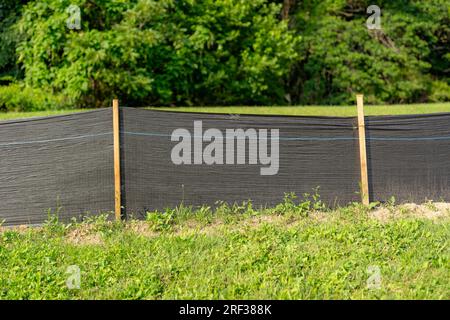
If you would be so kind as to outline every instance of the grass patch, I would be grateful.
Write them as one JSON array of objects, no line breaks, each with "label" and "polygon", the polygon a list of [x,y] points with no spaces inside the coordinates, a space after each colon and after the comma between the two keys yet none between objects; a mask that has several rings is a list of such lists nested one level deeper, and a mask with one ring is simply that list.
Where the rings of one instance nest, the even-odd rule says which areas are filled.
[{"label": "grass patch", "polygon": [[51,110],[47,111],[25,112],[0,112],[0,121],[3,120],[9,120],[27,118],[52,116],[61,115],[79,112],[89,111],[89,109],[73,109],[69,110]]},{"label": "grass patch", "polygon": [[[149,213],[146,221],[110,222],[103,216],[80,223],[60,224],[55,218],[42,228],[4,229],[0,234],[0,299],[6,299],[427,299],[447,299],[450,285],[449,252],[448,244],[450,219],[448,213],[438,219],[429,219],[408,214],[403,208],[400,215],[383,221],[372,217],[369,209],[356,204],[333,211],[324,210],[319,201],[303,200],[299,202],[288,196],[283,203],[273,209],[255,210],[250,203],[232,206],[222,205],[216,210],[205,207],[196,211],[183,207],[161,213]],[[67,289],[66,282],[69,276],[66,272],[71,265],[77,265],[81,272],[81,289]],[[381,271],[380,288],[367,288],[367,282],[375,267]]]},{"label": "grass patch", "polygon": [[[285,115],[308,116],[323,116],[352,117],[357,116],[356,106],[292,106],[290,107],[176,107],[150,108],[157,110],[188,112],[222,113],[225,114],[247,114],[270,115]],[[365,106],[365,115],[391,115],[414,114],[439,113],[444,112],[450,112],[450,103],[437,103],[433,104],[422,104],[400,105]]]},{"label": "grass patch", "polygon": [[[254,107],[236,106],[234,107],[153,107],[147,109],[167,111],[190,112],[215,113],[230,114],[248,114],[271,115],[285,115],[308,116],[325,116],[348,117],[356,116],[356,106],[303,106],[281,107],[274,106],[272,107]],[[375,106],[365,106],[365,115],[387,115],[418,114],[450,112],[450,103],[438,103],[434,104],[395,105]],[[67,114],[77,112],[87,111],[90,109],[76,109],[72,110],[56,110],[32,112],[0,112],[0,120],[7,120],[23,118],[40,117]]]}]

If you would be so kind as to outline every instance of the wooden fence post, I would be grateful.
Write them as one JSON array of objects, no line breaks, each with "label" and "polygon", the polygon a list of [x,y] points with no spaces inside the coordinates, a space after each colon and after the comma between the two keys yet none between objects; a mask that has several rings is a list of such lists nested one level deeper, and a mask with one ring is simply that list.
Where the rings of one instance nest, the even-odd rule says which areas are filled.
[{"label": "wooden fence post", "polygon": [[369,191],[368,174],[367,163],[366,140],[365,130],[364,107],[364,95],[360,94],[356,96],[357,100],[358,120],[359,142],[360,163],[361,181],[361,191],[362,203],[365,205],[369,205]]},{"label": "wooden fence post", "polygon": [[120,156],[120,133],[119,110],[119,103],[118,99],[113,99],[113,129],[114,151],[114,170],[115,192],[115,217],[117,221],[120,221],[122,217],[121,211],[121,179]]}]

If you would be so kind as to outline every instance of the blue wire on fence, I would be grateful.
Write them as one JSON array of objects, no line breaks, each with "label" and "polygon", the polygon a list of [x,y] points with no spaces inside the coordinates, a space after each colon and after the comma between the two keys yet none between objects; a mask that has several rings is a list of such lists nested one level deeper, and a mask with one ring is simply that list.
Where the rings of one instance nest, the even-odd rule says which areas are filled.
[{"label": "blue wire on fence", "polygon": [[[111,135],[112,137],[113,132],[106,132],[108,133],[103,133],[70,137],[41,140],[23,141],[4,143],[0,143],[0,147],[4,147],[21,145],[38,144],[54,142],[74,140],[92,138],[100,136]],[[442,136],[438,137],[367,137],[366,141],[433,141],[450,140],[450,136]],[[358,140],[358,138],[352,137],[280,137],[277,139],[284,141],[345,141]],[[158,137],[172,137],[169,134],[136,132],[122,132],[122,134],[128,135]],[[202,138],[202,136],[190,136],[194,138]],[[247,137],[243,138],[235,137],[237,139],[251,139]],[[276,138],[270,137],[264,139],[272,140]],[[261,139],[259,136],[257,139]]]}]

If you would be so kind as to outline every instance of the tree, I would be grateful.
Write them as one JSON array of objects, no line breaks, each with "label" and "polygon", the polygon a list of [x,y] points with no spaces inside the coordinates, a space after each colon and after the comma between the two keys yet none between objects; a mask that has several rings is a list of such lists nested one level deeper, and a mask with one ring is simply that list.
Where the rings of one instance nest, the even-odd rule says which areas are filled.
[{"label": "tree", "polygon": [[[367,9],[372,2],[365,0],[143,0],[46,0],[21,1],[3,0],[0,14],[0,74],[23,78],[27,86],[47,90],[76,102],[77,106],[101,107],[109,105],[111,98],[118,97],[128,105],[203,105],[346,104],[354,103],[354,93],[363,92],[370,103],[396,103],[450,101],[450,0],[423,1],[419,0],[377,1],[382,11],[381,30],[370,30],[366,27]],[[66,25],[69,5],[77,5],[81,11],[81,29],[69,30]]]},{"label": "tree", "polygon": [[17,65],[17,61],[15,52],[18,40],[16,30],[14,29],[14,25],[20,17],[22,8],[29,0],[3,0],[0,4],[0,44],[1,42],[0,50],[0,82],[4,82],[1,79],[12,79],[16,77],[20,77],[20,71]]},{"label": "tree", "polygon": [[377,1],[382,10],[382,30],[368,30],[365,23],[368,16],[365,10],[372,2],[360,0],[311,0],[300,2],[295,15],[297,32],[304,36],[300,58],[297,62],[290,86],[294,102],[304,104],[346,104],[353,103],[354,93],[363,92],[371,103],[402,103],[450,100],[449,40],[450,36],[449,26],[450,0],[422,1],[407,0],[395,1]]},{"label": "tree", "polygon": [[[85,106],[106,106],[114,96],[118,96],[129,105],[170,104],[259,104],[282,103],[285,95],[284,80],[289,71],[292,61],[297,58],[296,49],[299,42],[288,29],[286,22],[277,20],[281,6],[262,0],[249,1],[231,0],[160,0],[108,1],[86,0],[72,1],[46,0],[30,2],[25,8],[23,16],[18,25],[24,36],[18,50],[20,61],[24,66],[26,82],[29,86],[50,88],[56,92],[62,92]],[[81,30],[68,30],[66,26],[67,14],[66,10],[73,3],[81,8]]]}]

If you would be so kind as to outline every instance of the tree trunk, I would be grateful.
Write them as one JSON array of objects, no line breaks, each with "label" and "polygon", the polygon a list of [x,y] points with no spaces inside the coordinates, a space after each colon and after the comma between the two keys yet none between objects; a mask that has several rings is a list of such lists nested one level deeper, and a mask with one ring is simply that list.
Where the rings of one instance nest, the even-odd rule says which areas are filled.
[{"label": "tree trunk", "polygon": [[296,0],[283,0],[283,5],[281,15],[282,19],[285,20],[289,19],[289,15],[291,8],[293,8]]}]

